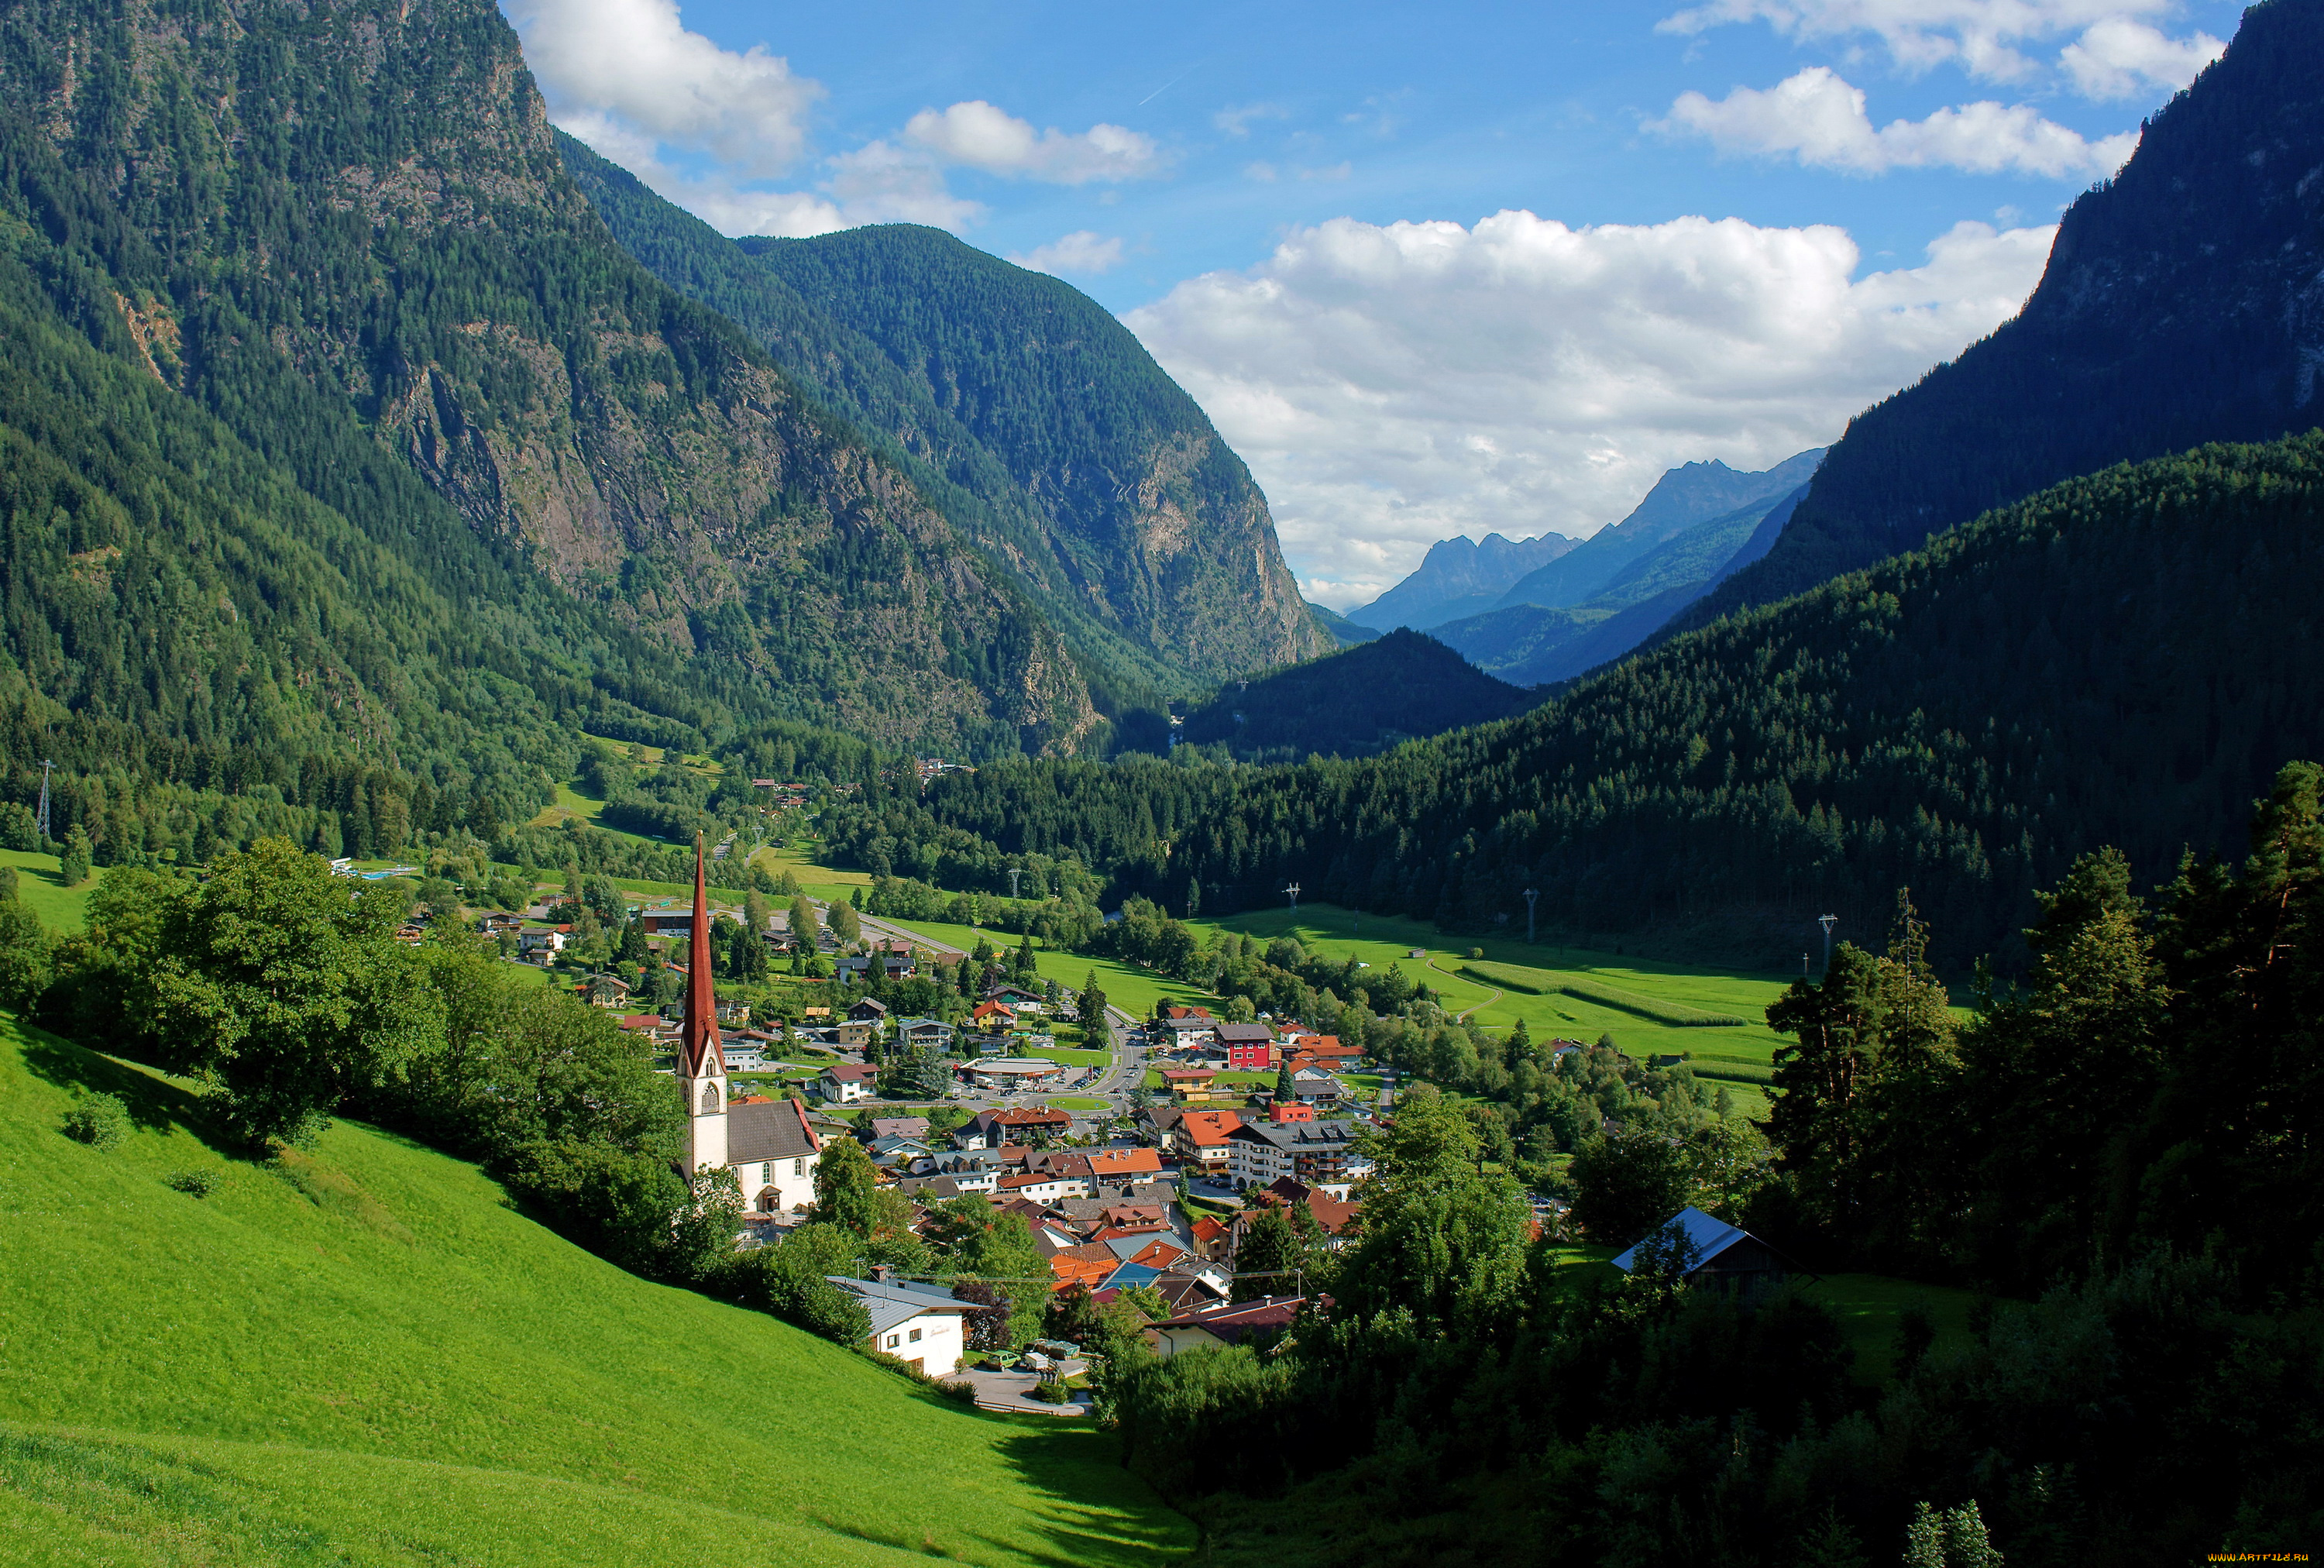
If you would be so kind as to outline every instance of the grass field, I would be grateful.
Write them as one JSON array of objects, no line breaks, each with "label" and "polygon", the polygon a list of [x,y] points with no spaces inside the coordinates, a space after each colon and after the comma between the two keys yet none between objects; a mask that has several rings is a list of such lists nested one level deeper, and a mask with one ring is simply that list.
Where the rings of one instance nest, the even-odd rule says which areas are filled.
[{"label": "grass field", "polygon": [[[1632,1056],[1686,1053],[1706,1076],[1726,1067],[1763,1075],[1782,1037],[1764,1026],[1765,1010],[1789,982],[1789,976],[1739,974],[1583,949],[1527,945],[1520,939],[1489,936],[1451,939],[1423,923],[1377,915],[1358,916],[1334,906],[1307,903],[1296,914],[1276,909],[1194,923],[1198,930],[1219,928],[1268,938],[1290,934],[1306,949],[1339,959],[1351,955],[1378,966],[1395,963],[1443,995],[1446,1006],[1496,1031],[1524,1019],[1534,1038],[1560,1038],[1593,1041],[1604,1034]],[[1531,994],[1460,973],[1471,947],[1482,948],[1485,964],[1550,971],[1681,1010],[1747,1019],[1741,1027],[1676,1027],[1639,1016],[1637,1012],[1561,993]],[[1408,957],[1413,947],[1425,951],[1425,961]]]},{"label": "grass field", "polygon": [[[1191,1548],[1193,1532],[1120,1468],[1112,1439],[1074,1422],[990,1416],[943,1401],[854,1355],[764,1317],[640,1281],[567,1245],[512,1211],[476,1169],[347,1122],[281,1169],[230,1160],[203,1142],[196,1106],[176,1087],[0,1019],[0,1558],[14,1562],[131,1564],[899,1564],[938,1555],[983,1564],[1153,1563]],[[56,1125],[77,1093],[103,1088],[130,1098],[139,1126],[117,1149],[101,1152],[64,1139]],[[221,1185],[205,1200],[171,1190],[161,1178],[181,1168],[216,1172]]]},{"label": "grass field", "polygon": [[[1215,1006],[1218,998],[1187,984],[1113,960],[1088,957],[1036,947],[1036,964],[1038,975],[1077,990],[1093,970],[1110,1004],[1143,1017],[1161,1000]],[[1011,933],[932,921],[892,920],[889,923],[970,953],[980,940],[988,941],[995,949],[1014,948],[1022,938]]]},{"label": "grass field", "polygon": [[98,883],[99,872],[76,888],[67,889],[60,881],[59,857],[38,853],[0,850],[0,862],[18,870],[19,899],[39,918],[45,928],[53,934],[77,932],[84,927],[87,902]]}]

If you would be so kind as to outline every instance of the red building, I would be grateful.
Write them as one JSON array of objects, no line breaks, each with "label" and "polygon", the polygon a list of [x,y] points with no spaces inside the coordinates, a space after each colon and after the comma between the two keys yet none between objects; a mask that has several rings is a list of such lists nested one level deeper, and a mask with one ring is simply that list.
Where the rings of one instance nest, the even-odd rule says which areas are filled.
[{"label": "red building", "polygon": [[1227,1051],[1229,1069],[1240,1071],[1266,1071],[1276,1065],[1276,1047],[1271,1028],[1264,1023],[1222,1023],[1216,1028],[1219,1044]]}]

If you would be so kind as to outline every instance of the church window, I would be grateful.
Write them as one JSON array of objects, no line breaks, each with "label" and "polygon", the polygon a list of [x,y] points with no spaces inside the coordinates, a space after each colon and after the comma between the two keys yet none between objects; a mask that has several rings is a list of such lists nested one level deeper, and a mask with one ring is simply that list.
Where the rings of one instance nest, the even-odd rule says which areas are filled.
[{"label": "church window", "polygon": [[763,1183],[773,1180],[771,1174],[772,1166],[771,1162],[762,1162],[760,1167],[760,1180]]},{"label": "church window", "polygon": [[803,1158],[798,1158],[793,1160],[792,1176],[796,1178],[805,1176],[805,1161]]},{"label": "church window", "polygon": [[717,1086],[714,1084],[705,1084],[701,1105],[701,1114],[714,1114],[720,1109]]}]

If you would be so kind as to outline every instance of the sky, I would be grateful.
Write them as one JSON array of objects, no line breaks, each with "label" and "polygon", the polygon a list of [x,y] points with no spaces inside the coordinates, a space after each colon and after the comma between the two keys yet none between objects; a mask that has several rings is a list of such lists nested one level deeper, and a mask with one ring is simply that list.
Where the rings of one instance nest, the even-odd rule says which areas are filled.
[{"label": "sky", "polygon": [[1272,0],[1139,5],[862,1],[848,6],[685,0],[502,0],[557,123],[728,235],[808,235],[872,222],[922,222],[1074,283],[1117,314],[1204,408],[1267,492],[1288,561],[1309,598],[1342,609],[1369,602],[1446,536],[1586,534],[1620,520],[1666,467],[1707,457],[1754,470],[1837,438],[1850,418],[2008,319],[2039,280],[2059,212],[2130,155],[2141,124],[2231,38],[2240,8],[2207,0],[1750,0],[1400,5]]}]

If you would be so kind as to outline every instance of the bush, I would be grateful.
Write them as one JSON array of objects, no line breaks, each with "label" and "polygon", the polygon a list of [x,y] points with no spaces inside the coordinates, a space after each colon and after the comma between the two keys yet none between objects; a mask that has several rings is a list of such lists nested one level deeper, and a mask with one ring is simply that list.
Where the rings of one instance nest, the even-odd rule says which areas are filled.
[{"label": "bush", "polygon": [[163,1176],[164,1185],[174,1190],[197,1198],[205,1198],[212,1194],[221,1183],[217,1171],[208,1169],[173,1170]]},{"label": "bush", "polygon": [[974,1384],[964,1379],[936,1379],[933,1385],[936,1391],[946,1398],[966,1405],[973,1405],[978,1395]]},{"label": "bush", "polygon": [[128,1129],[129,1120],[126,1105],[120,1098],[108,1093],[90,1095],[66,1113],[60,1127],[65,1135],[97,1149],[110,1149],[120,1144]]},{"label": "bush", "polygon": [[1027,1397],[1035,1401],[1058,1405],[1071,1403],[1072,1393],[1062,1381],[1045,1379],[1038,1383],[1027,1392]]}]

